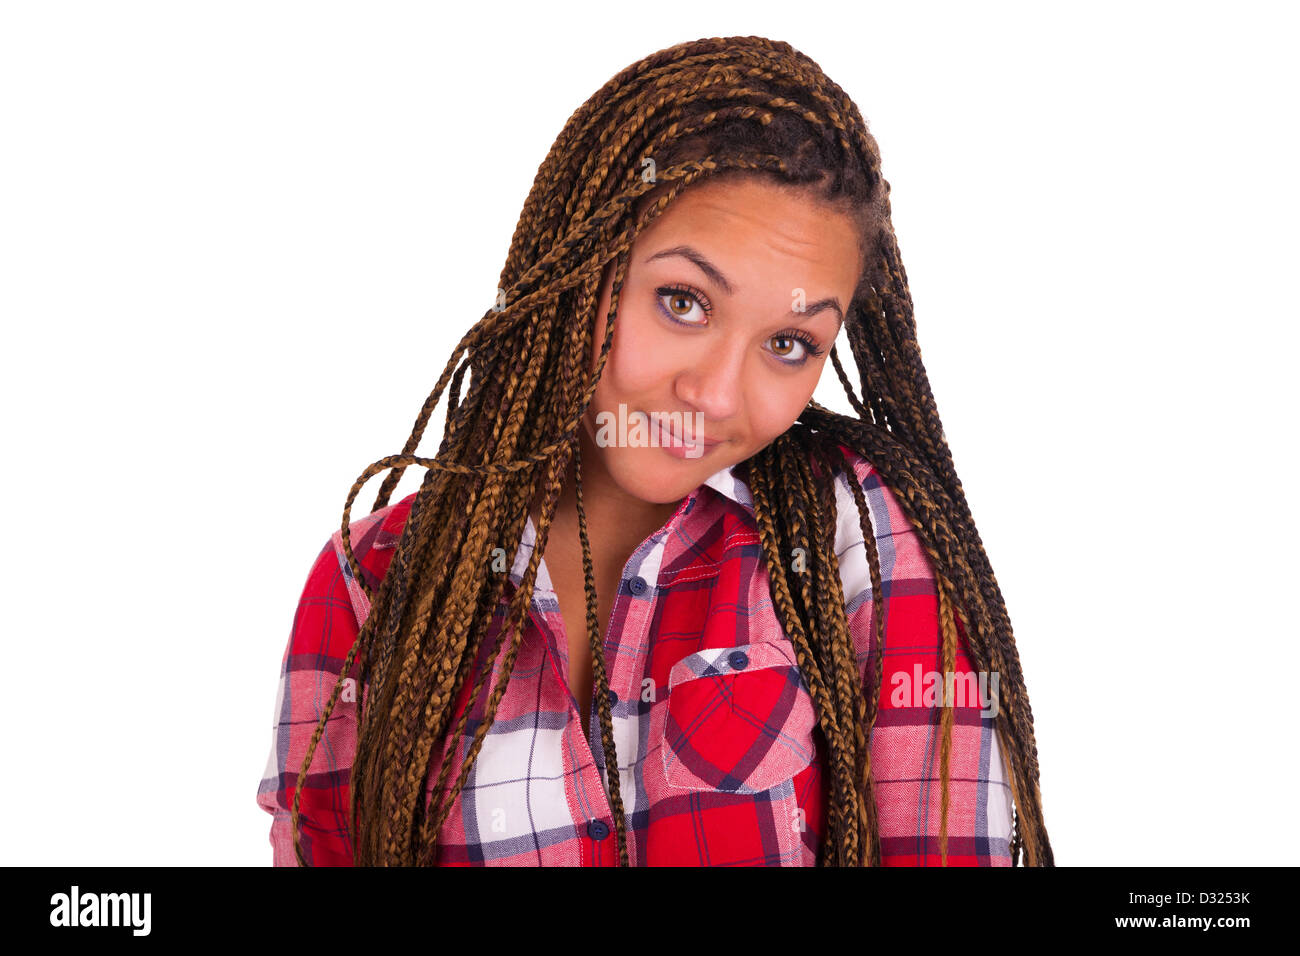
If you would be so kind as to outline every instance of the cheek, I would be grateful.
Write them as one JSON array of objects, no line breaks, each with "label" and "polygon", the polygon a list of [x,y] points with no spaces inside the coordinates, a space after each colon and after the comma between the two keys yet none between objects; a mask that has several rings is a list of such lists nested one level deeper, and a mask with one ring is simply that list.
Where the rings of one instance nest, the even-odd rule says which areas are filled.
[{"label": "cheek", "polygon": [[746,406],[755,446],[761,448],[789,429],[799,415],[807,405],[818,380],[816,375],[773,378],[765,377],[761,387],[746,389]]},{"label": "cheek", "polygon": [[[597,390],[597,396],[631,396],[644,395],[658,397],[671,383],[673,378],[690,357],[680,351],[687,345],[668,336],[656,323],[656,317],[624,303],[616,322],[613,340]],[[598,338],[593,344],[593,369],[605,330],[603,321],[597,320]]]}]

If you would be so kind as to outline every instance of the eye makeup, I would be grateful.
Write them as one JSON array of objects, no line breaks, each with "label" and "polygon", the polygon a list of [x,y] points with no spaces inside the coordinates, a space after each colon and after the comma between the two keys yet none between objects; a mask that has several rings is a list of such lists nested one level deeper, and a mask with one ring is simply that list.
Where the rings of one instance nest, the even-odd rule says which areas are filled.
[{"label": "eye makeup", "polygon": [[[655,288],[657,307],[668,321],[691,328],[701,328],[704,324],[694,321],[685,321],[665,305],[664,300],[671,296],[690,298],[701,307],[707,317],[712,311],[712,305],[705,293],[687,283],[680,283],[673,285],[664,285]],[[825,348],[820,346],[816,338],[803,329],[791,329],[772,335],[770,340],[789,339],[799,342],[806,352],[802,357],[793,360],[769,349],[776,359],[785,365],[793,367],[803,366],[810,358],[820,356],[825,352]]]}]

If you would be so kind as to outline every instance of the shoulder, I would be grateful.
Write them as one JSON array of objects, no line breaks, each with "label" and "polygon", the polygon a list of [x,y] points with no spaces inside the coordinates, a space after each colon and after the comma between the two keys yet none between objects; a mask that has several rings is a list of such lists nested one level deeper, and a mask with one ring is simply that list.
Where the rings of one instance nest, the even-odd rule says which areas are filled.
[{"label": "shoulder", "polygon": [[[349,542],[353,557],[372,595],[382,583],[418,492],[414,492],[401,500],[350,522],[348,526]],[[313,568],[307,590],[336,602],[343,595],[358,625],[363,622],[369,610],[369,600],[364,589],[357,582],[344,547],[341,529],[336,529],[329,536]]]},{"label": "shoulder", "polygon": [[865,457],[848,446],[836,443],[835,448],[839,455],[852,469],[861,484],[869,475],[876,473],[875,466]]},{"label": "shoulder", "polygon": [[864,538],[857,499],[849,482],[853,481],[859,490],[866,506],[871,528],[878,547],[884,546],[897,547],[906,536],[915,536],[915,529],[894,492],[873,463],[861,454],[843,445],[838,445],[846,466],[837,472],[835,477],[836,505],[838,520],[836,532],[836,551],[839,556],[856,547],[860,553]]},{"label": "shoulder", "polygon": [[[882,597],[888,606],[885,621],[890,634],[902,640],[927,644],[937,641],[937,593],[934,570],[923,539],[881,473],[864,456],[846,449],[851,469],[836,474],[836,553],[846,608],[861,660],[865,659],[871,639],[872,583],[871,563],[873,556],[879,572]],[[850,470],[859,487],[866,510],[865,522],[849,482]],[[863,528],[871,537],[872,548],[869,554]]]},{"label": "shoulder", "polygon": [[[394,548],[400,538],[417,493],[413,492],[401,500],[350,522],[348,526],[350,546],[354,556],[368,574],[367,583],[377,586],[384,573],[380,568],[386,568]],[[346,564],[346,558],[343,551],[341,529],[335,529],[329,538]],[[370,580],[369,574],[374,574],[374,580]]]}]

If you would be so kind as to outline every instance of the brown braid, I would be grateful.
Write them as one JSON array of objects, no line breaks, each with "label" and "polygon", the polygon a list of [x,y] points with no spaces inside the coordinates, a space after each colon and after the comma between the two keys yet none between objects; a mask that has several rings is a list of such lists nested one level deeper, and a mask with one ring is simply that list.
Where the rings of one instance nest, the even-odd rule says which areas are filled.
[{"label": "brown braid", "polygon": [[[785,43],[757,37],[706,38],[662,50],[622,70],[571,116],[539,168],[524,206],[499,280],[504,299],[465,333],[420,411],[402,452],[374,462],[353,483],[342,513],[342,547],[372,604],[306,752],[292,808],[295,847],[301,864],[299,796],[323,729],[355,662],[362,685],[349,821],[357,866],[434,864],[438,834],[470,772],[511,676],[546,539],[572,458],[601,738],[621,866],[630,863],[582,489],[578,433],[608,356],[633,241],[682,191],[705,177],[762,177],[852,216],[861,234],[862,274],[844,323],[862,394],[857,394],[834,347],[831,361],[858,418],[838,415],[812,401],[791,428],[737,469],[750,487],[773,598],[811,696],[827,748],[830,797],[819,862],[825,865],[878,865],[881,854],[869,745],[879,706],[888,609],[869,509],[858,481],[848,481],[859,515],[871,580],[872,630],[865,682],[858,672],[835,555],[835,474],[851,473],[841,446],[869,459],[917,532],[935,571],[945,674],[953,668],[961,620],[974,668],[999,674],[1000,708],[995,724],[1014,801],[1013,864],[1054,865],[1042,811],[1032,716],[1007,612],[954,467],[917,343],[913,311],[876,144],[856,105],[812,60]],[[373,508],[385,508],[404,470],[413,464],[428,469],[378,593],[367,584],[350,546],[351,506],[370,477],[387,470]],[[541,501],[535,547],[493,646],[484,646],[494,611],[504,599],[507,576],[491,569],[494,548],[516,555],[532,501]],[[944,706],[939,717],[942,794],[940,856],[946,865],[952,709]],[[448,396],[446,427],[435,459],[414,454],[443,392]],[[591,369],[600,282],[612,264],[613,283],[604,339]],[[481,715],[457,779],[447,787],[452,759],[471,713]],[[482,702],[484,688],[504,648],[500,677]],[[453,727],[454,705],[469,686],[468,703]],[[789,558],[802,547],[807,566],[795,571]]]}]

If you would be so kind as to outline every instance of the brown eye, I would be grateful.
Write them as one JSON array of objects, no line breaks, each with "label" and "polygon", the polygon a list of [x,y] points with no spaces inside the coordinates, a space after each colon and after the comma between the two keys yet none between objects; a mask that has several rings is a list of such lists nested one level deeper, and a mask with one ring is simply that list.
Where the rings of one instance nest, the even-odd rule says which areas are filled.
[{"label": "brown eye", "polygon": [[693,305],[693,300],[689,296],[681,294],[671,294],[669,297],[669,309],[678,315],[685,315],[689,313]]},{"label": "brown eye", "polygon": [[801,334],[779,334],[770,338],[768,348],[782,363],[795,367],[804,365],[812,357],[822,354],[824,350],[818,347],[814,339]]},{"label": "brown eye", "polygon": [[691,289],[665,286],[655,289],[660,308],[667,319],[673,322],[694,327],[703,327],[709,312],[709,305],[702,300],[702,295]]}]

